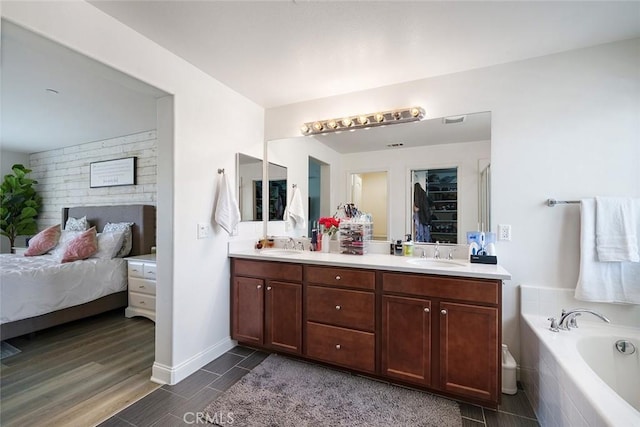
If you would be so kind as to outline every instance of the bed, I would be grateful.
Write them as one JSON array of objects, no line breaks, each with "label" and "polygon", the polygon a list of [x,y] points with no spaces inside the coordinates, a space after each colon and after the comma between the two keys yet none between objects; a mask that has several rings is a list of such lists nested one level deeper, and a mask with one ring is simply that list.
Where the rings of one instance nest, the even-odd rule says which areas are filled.
[{"label": "bed", "polygon": [[[2,254],[2,323],[0,327],[0,339],[4,340],[115,309],[127,306],[126,260],[119,258],[109,260],[91,259],[65,264],[53,261],[50,256],[28,257]],[[61,221],[64,225],[69,217],[79,218],[86,216],[90,225],[101,231],[106,223],[132,222],[132,248],[129,256],[148,254],[155,245],[156,225],[156,211],[154,206],[146,205],[118,205],[114,206],[92,206],[63,208]]]}]

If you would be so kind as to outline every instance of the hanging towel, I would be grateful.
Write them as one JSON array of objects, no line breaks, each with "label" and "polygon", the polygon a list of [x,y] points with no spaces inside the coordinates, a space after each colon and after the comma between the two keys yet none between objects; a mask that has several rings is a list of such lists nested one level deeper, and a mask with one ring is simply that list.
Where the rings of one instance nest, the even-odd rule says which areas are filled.
[{"label": "hanging towel", "polygon": [[237,201],[233,193],[225,174],[223,173],[219,182],[214,219],[225,231],[231,235],[240,221],[240,213]]},{"label": "hanging towel", "polygon": [[[598,302],[623,303],[640,304],[640,263],[622,262],[599,262],[596,247],[596,199],[586,199],[581,201],[580,259],[580,268],[578,281],[575,292],[575,299]],[[636,208],[640,202],[636,201]],[[637,215],[635,220],[640,221]],[[635,210],[640,213],[640,208]]]},{"label": "hanging towel", "polygon": [[288,228],[297,228],[302,229],[306,227],[306,218],[303,204],[301,195],[299,190],[296,185],[293,190],[293,194],[289,203],[285,209],[284,215],[284,219]]},{"label": "hanging towel", "polygon": [[634,200],[630,198],[596,197],[596,246],[599,262],[640,262],[640,257],[638,252],[637,223]]}]

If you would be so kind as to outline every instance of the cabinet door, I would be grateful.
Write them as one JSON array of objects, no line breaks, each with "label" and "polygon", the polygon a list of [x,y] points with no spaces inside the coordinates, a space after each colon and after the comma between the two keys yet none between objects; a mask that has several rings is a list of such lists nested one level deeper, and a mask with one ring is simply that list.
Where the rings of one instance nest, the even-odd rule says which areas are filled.
[{"label": "cabinet door", "polygon": [[427,386],[431,385],[431,304],[429,300],[384,295],[382,299],[382,324],[383,328],[382,339],[382,371],[383,375]]},{"label": "cabinet door", "polygon": [[297,284],[273,281],[267,281],[265,306],[266,314],[266,337],[265,344],[272,349],[299,354],[301,353],[302,332],[302,286]]},{"label": "cabinet door", "polygon": [[255,345],[263,345],[264,295],[264,284],[263,280],[251,278],[239,277],[235,277],[233,281],[232,295],[233,299],[232,310],[232,338],[238,341]]},{"label": "cabinet door", "polygon": [[440,385],[441,389],[463,396],[467,396],[492,401],[497,401],[499,353],[498,348],[498,312],[496,308],[445,302],[441,302],[440,307]]}]

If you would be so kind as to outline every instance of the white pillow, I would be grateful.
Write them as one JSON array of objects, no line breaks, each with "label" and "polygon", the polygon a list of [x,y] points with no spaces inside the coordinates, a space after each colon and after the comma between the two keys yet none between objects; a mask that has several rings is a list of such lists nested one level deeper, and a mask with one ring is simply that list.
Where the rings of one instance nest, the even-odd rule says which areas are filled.
[{"label": "white pillow", "polygon": [[77,237],[81,235],[85,231],[73,231],[63,230],[61,233],[60,238],[57,245],[49,253],[53,256],[59,260],[61,260],[69,243]]},{"label": "white pillow", "polygon": [[68,217],[67,221],[66,221],[64,229],[70,231],[84,231],[90,228],[85,215],[84,217],[80,218]]},{"label": "white pillow", "polygon": [[109,259],[114,258],[123,246],[125,232],[110,232],[108,233],[97,233],[98,251],[90,258]]},{"label": "white pillow", "polygon": [[110,223],[109,222],[104,226],[103,233],[120,232],[124,232],[124,237],[122,247],[115,256],[118,257],[123,257],[127,256],[130,252],[132,248],[132,236],[131,227],[134,223],[130,222]]}]

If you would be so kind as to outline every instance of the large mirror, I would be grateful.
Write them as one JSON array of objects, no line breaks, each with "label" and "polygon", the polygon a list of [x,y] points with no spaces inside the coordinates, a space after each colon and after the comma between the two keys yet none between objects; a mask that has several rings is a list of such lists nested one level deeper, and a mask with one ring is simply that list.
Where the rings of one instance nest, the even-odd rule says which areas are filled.
[{"label": "large mirror", "polygon": [[[305,228],[291,229],[281,221],[269,221],[265,228],[269,235],[308,236],[316,217],[333,215],[339,203],[355,203],[359,207],[378,211],[373,215],[375,239],[390,240],[400,239],[409,234],[415,239],[419,230],[416,223],[416,182],[427,193],[432,205],[428,225],[432,241],[466,243],[466,232],[479,229],[490,230],[490,190],[489,169],[491,154],[491,112],[483,112],[345,132],[268,141],[266,151],[268,159],[287,168],[289,186],[296,183],[304,200],[309,200],[309,206],[313,205],[311,193],[320,194],[320,214],[309,211],[309,223]],[[322,182],[320,187],[313,190],[311,160],[321,163],[324,172],[316,181]],[[376,185],[366,185],[368,177]],[[384,206],[379,206],[379,200],[384,200]]]}]

